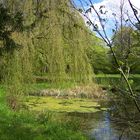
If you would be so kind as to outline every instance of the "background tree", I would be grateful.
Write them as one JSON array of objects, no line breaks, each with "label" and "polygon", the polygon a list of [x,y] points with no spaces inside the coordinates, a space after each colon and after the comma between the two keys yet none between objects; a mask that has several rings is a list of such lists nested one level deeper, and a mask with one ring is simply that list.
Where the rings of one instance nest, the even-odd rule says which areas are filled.
[{"label": "background tree", "polygon": [[[139,71],[139,56],[138,52],[139,48],[138,40],[139,36],[138,31],[131,27],[127,26],[123,26],[120,30],[118,30],[116,34],[113,36],[114,40],[113,43],[114,47],[114,51],[124,72],[129,75],[129,73],[135,73]],[[115,65],[114,61],[113,64]]]},{"label": "background tree", "polygon": [[93,35],[91,42],[91,46],[88,50],[87,53],[91,64],[92,66],[93,71],[94,69],[95,74],[105,73],[105,74],[109,73],[109,74],[114,72],[113,70],[112,72],[111,66],[112,66],[111,62],[111,58],[109,53],[109,49],[108,49],[103,41],[104,40],[102,40],[99,38]]}]

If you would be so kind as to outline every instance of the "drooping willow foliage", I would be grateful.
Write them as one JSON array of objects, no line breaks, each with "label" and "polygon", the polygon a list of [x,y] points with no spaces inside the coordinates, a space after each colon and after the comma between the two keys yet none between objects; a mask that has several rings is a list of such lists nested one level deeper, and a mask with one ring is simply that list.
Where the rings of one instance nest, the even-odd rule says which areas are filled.
[{"label": "drooping willow foliage", "polygon": [[[36,75],[47,75],[48,79],[52,82],[57,82],[70,80],[78,82],[90,82],[92,78],[92,72],[91,68],[86,52],[90,43],[90,36],[88,31],[82,18],[72,7],[69,0],[22,0],[1,0],[1,5],[6,11],[6,16],[11,17],[10,21],[3,21],[7,18],[0,19],[5,23],[2,26],[0,34],[0,40],[2,45],[0,47],[0,75],[1,81],[4,81],[4,84],[8,85],[9,91],[13,93],[22,93],[23,88],[27,84],[33,81],[33,77]],[[6,39],[1,37],[3,35],[1,32],[8,33]],[[8,40],[11,43],[7,43]]]},{"label": "drooping willow foliage", "polygon": [[33,66],[32,61],[33,63],[34,48],[31,37],[30,32],[25,30],[24,27],[23,17],[22,13],[24,12],[20,11],[20,6],[18,9],[16,1],[3,1],[5,2],[1,2],[0,14],[1,16],[0,37],[1,44],[0,49],[0,77],[1,83],[3,83],[6,87],[8,95],[12,99],[14,100],[13,97],[18,96],[24,93],[26,85],[32,81],[33,70]]},{"label": "drooping willow foliage", "polygon": [[43,18],[40,22],[39,32],[38,39],[35,40],[36,44],[37,52],[38,53],[36,58],[39,60],[39,66],[37,66],[41,69],[37,71],[40,72],[47,73],[49,79],[50,77],[51,81],[57,81],[69,79],[80,82],[89,82],[91,79],[92,72],[86,53],[86,49],[88,48],[89,42],[88,44],[88,39],[90,39],[89,31],[86,28],[82,18],[77,12],[73,9],[68,0],[48,0],[41,2],[41,4],[47,6],[48,11],[43,15],[47,18]]}]

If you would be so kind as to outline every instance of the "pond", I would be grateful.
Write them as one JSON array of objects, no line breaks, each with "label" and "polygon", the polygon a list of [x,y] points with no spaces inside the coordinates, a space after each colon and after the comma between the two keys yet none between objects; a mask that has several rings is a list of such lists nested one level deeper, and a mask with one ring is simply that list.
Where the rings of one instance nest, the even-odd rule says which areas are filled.
[{"label": "pond", "polygon": [[110,120],[110,113],[106,111],[99,111],[101,112],[91,113],[69,113],[65,116],[69,117],[74,120],[77,118],[81,123],[82,129],[85,134],[88,135],[89,139],[92,140],[125,140],[140,140],[140,136],[139,138],[135,137],[128,131],[126,126],[118,125]]},{"label": "pond", "polygon": [[[60,120],[64,121],[64,122],[68,120],[73,121],[73,122],[78,120],[79,126],[81,131],[85,133],[89,138],[91,140],[140,140],[140,135],[135,134],[136,131],[132,129],[133,128],[128,125],[129,122],[124,120],[122,121],[118,120],[112,121],[112,113],[109,111],[112,111],[111,107],[115,109],[113,109],[113,114],[117,114],[116,105],[115,107],[113,102],[111,106],[106,100],[101,103],[101,102],[90,99],[81,99],[77,98],[71,99],[56,98],[52,97],[36,97],[30,96],[28,100],[27,99],[26,104],[29,108],[30,109],[34,111],[40,111],[44,110],[47,112],[54,112],[54,118]],[[119,106],[120,112],[121,112],[123,117],[125,113],[123,109],[121,111],[122,106]],[[131,107],[133,111],[134,113],[134,109]],[[115,120],[116,118],[118,119],[120,117],[116,117]],[[128,106],[129,110],[130,112],[130,106],[129,108]],[[117,106],[118,108],[118,104],[117,102]],[[139,131],[139,127],[138,125],[138,129]],[[136,126],[135,129],[137,129]],[[120,99],[119,102],[120,104]]]}]

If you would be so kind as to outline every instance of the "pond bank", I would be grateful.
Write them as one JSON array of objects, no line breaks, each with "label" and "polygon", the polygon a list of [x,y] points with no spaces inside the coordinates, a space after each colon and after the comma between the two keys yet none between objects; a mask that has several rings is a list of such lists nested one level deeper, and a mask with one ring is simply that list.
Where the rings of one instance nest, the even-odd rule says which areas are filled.
[{"label": "pond bank", "polygon": [[106,94],[105,93],[100,86],[94,83],[86,85],[76,85],[72,87],[66,88],[67,87],[63,88],[57,88],[59,87],[55,88],[56,87],[46,88],[44,85],[44,83],[39,83],[34,85],[34,88],[29,91],[29,95],[34,96],[51,96],[67,98],[91,98],[95,99],[96,98],[101,99],[106,97]]}]

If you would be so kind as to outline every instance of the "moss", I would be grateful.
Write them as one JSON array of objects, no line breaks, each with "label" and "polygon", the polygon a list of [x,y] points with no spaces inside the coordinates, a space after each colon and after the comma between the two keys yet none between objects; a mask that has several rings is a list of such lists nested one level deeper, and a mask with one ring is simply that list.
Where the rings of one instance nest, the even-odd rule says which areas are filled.
[{"label": "moss", "polygon": [[82,99],[78,98],[66,99],[50,97],[32,97],[30,96],[25,103],[28,106],[29,110],[39,111],[43,111],[43,110],[47,111],[62,112],[83,112],[87,113],[101,111],[101,110],[105,110],[105,108],[102,109],[98,103],[99,102],[88,99]]}]

